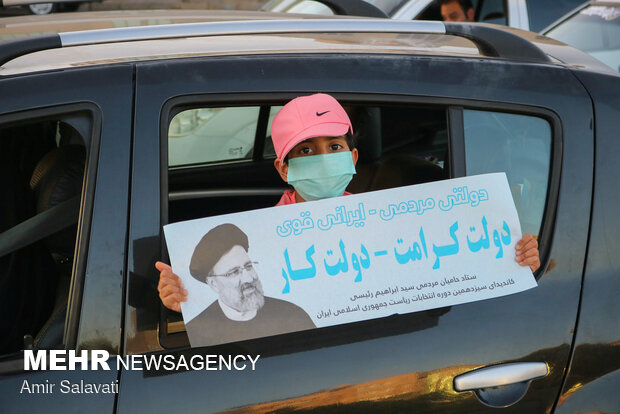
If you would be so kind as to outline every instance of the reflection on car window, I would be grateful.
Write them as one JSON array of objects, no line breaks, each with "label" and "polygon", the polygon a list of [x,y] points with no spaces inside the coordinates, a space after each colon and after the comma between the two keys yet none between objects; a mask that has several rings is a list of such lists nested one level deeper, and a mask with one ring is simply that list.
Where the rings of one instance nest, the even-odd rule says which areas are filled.
[{"label": "reflection on car window", "polygon": [[550,167],[551,145],[551,128],[548,122],[540,118],[529,116],[504,113],[472,110],[464,110],[466,162],[466,174],[471,175],[498,172],[506,172],[508,180],[521,224],[523,233],[539,234],[546,200]]},{"label": "reflection on car window", "polygon": [[391,16],[402,6],[408,2],[405,0],[364,0],[373,5],[383,11],[389,16]]},{"label": "reflection on car window", "polygon": [[593,6],[585,9],[548,32],[547,35],[584,51],[620,72],[620,7],[598,6]]},{"label": "reflection on car window", "polygon": [[168,139],[169,151],[169,166],[177,166],[243,159],[251,159],[259,114],[260,107],[233,107],[229,108],[203,108],[187,110],[179,113],[172,120],[169,127]]},{"label": "reflection on car window", "polygon": [[584,0],[526,0],[529,23],[531,31],[538,32],[559,18],[584,2]]}]

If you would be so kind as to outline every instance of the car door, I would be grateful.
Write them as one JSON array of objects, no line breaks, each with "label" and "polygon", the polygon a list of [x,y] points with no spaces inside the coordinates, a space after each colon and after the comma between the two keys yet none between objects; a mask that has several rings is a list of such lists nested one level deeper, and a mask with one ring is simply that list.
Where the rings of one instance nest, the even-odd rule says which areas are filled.
[{"label": "car door", "polygon": [[[14,165],[14,169],[3,174],[3,213],[1,233],[15,230],[8,242],[22,239],[27,246],[19,250],[8,247],[9,254],[3,257],[3,316],[13,330],[20,327],[20,314],[31,315],[43,306],[44,297],[57,303],[42,316],[43,327],[36,331],[23,331],[30,336],[0,360],[0,405],[4,413],[29,412],[65,413],[87,411],[101,413],[113,413],[117,393],[85,393],[84,383],[115,384],[118,379],[115,367],[110,370],[56,370],[52,369],[24,370],[24,349],[87,350],[105,350],[113,354],[120,353],[120,338],[126,228],[127,223],[129,163],[132,97],[132,68],[128,65],[120,65],[14,76],[1,79],[0,117],[3,151],[9,151],[8,140],[15,149],[27,144],[20,153],[22,158],[14,163],[4,158],[3,165]],[[30,177],[17,172],[30,172],[37,165],[32,181],[40,171],[43,177],[50,162],[76,153],[75,148],[82,148],[82,164],[71,180],[77,187],[77,202],[71,224],[48,232],[60,218],[34,223],[28,219],[28,213],[12,227],[6,212],[13,208],[28,212],[32,203],[15,204],[18,186],[10,187],[14,177],[27,188]],[[57,236],[61,237],[65,257],[59,258]],[[12,271],[22,254],[22,271]],[[20,291],[11,279],[24,280]],[[57,276],[59,283],[41,284]],[[47,267],[28,264],[48,262]],[[31,218],[45,217],[45,211]],[[9,335],[3,330],[3,343]],[[59,156],[64,148],[71,150]],[[46,238],[38,236],[46,230]],[[7,258],[13,261],[10,267]]]},{"label": "car door", "polygon": [[[549,65],[535,65],[497,60],[459,59],[406,55],[324,54],[203,58],[137,64],[131,215],[124,348],[126,354],[171,355],[261,355],[255,370],[123,370],[117,408],[120,413],[140,411],[165,412],[181,409],[185,412],[268,412],[277,410],[335,412],[367,411],[378,412],[492,412],[501,405],[504,412],[548,413],[555,404],[569,361],[578,308],[589,222],[593,159],[592,104],[582,85],[565,68]],[[299,94],[327,91],[346,104],[379,107],[395,119],[398,113],[417,108],[443,113],[447,132],[444,170],[449,178],[504,168],[510,180],[523,173],[528,180],[514,183],[513,196],[520,196],[522,222],[538,232],[542,266],[536,274],[538,287],[519,294],[438,309],[205,348],[190,349],[180,321],[162,308],[157,298],[155,260],[167,260],[161,226],[169,221],[169,187],[179,177],[168,172],[168,133],[171,119],[182,110],[207,107],[276,106]],[[187,183],[211,180],[203,192],[226,189],[243,173],[249,190],[256,180],[263,183],[257,194],[269,196],[277,184],[267,186],[256,177],[264,173],[264,148],[241,160],[244,170],[227,169],[225,161],[210,169],[187,171]],[[485,367],[520,369],[530,363],[541,363],[549,370],[543,378],[533,381],[523,399],[515,404],[527,386],[497,386],[497,371],[477,389],[459,392],[455,388],[455,378]],[[547,169],[542,184],[529,179],[529,162],[543,162]],[[389,123],[396,141],[407,135],[407,124]],[[216,198],[205,198],[202,205],[208,215],[217,210]],[[527,137],[517,142],[494,140],[495,135]],[[539,192],[536,196],[524,190],[528,186]],[[246,206],[238,205],[227,210],[243,211]],[[537,200],[533,208],[527,198]]]}]

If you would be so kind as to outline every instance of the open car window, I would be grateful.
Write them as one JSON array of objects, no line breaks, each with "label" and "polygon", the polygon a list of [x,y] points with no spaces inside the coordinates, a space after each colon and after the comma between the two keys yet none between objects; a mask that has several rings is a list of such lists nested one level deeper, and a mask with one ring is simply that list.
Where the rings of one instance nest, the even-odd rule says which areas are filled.
[{"label": "open car window", "polygon": [[36,113],[23,115],[21,120],[0,125],[0,165],[2,169],[0,225],[0,298],[6,314],[11,314],[12,318],[3,318],[0,355],[31,347],[38,349],[58,348],[63,346],[64,333],[70,285],[75,274],[78,226],[87,160],[91,120],[88,113],[67,114],[50,109]]},{"label": "open car window", "polygon": [[[359,156],[355,176],[346,190],[355,194],[441,180],[455,177],[458,172],[452,170],[456,159],[462,159],[467,168],[461,174],[470,175],[501,171],[506,172],[524,231],[539,235],[546,204],[551,163],[551,143],[552,131],[550,123],[541,117],[470,109],[460,109],[463,119],[462,127],[449,127],[450,106],[417,103],[349,102],[341,100],[352,122]],[[253,119],[247,137],[254,136],[253,141],[247,144],[248,154],[242,158],[210,159],[208,150],[204,154],[202,163],[188,163],[180,168],[171,164],[168,173],[168,217],[163,221],[168,223],[274,206],[288,185],[282,181],[273,166],[274,155],[270,137],[271,121],[284,102],[278,101],[252,106]],[[160,336],[163,347],[176,347],[188,343],[182,316],[164,308]],[[231,132],[227,134],[218,129],[205,133],[203,147],[212,149],[217,155],[228,151],[230,140],[220,140],[222,135],[233,136],[240,123],[231,122],[228,127]],[[210,107],[205,105],[192,111],[210,111],[218,113],[245,111],[250,107],[224,106]],[[454,154],[450,136],[455,130],[464,139],[464,152]],[[184,108],[175,108],[174,113],[184,113]],[[425,311],[420,314],[428,316],[435,311]]]}]

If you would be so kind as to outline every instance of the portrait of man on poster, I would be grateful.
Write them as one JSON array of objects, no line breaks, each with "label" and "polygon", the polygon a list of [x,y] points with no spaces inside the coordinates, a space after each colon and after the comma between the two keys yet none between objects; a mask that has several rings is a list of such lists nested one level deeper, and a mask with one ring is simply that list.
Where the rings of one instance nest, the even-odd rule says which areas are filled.
[{"label": "portrait of man on poster", "polygon": [[283,300],[265,296],[256,265],[249,255],[249,241],[247,235],[235,225],[227,223],[215,227],[206,233],[196,246],[192,255],[189,268],[191,276],[201,283],[205,283],[218,295],[218,299],[185,325],[192,346],[206,346],[315,328],[315,324],[305,311],[297,305]]}]

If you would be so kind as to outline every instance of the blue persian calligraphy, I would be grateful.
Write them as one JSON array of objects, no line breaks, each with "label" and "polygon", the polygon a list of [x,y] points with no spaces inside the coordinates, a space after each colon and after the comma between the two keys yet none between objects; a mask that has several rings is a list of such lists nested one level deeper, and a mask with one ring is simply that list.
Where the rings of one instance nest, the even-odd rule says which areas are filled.
[{"label": "blue persian calligraphy", "polygon": [[306,259],[310,265],[308,268],[306,268],[295,270],[292,269],[288,252],[288,249],[285,249],[284,254],[286,265],[288,272],[288,276],[284,269],[282,269],[282,275],[286,282],[285,286],[282,293],[289,293],[290,289],[289,276],[291,280],[300,280],[305,279],[312,278],[316,276],[316,266],[314,260],[312,256],[315,252],[315,248],[313,243],[306,251]]},{"label": "blue persian calligraphy", "polygon": [[[324,266],[326,271],[330,276],[334,276],[341,272],[344,273],[348,272],[348,260],[346,255],[344,241],[343,243],[342,238],[339,242],[339,246],[342,258],[338,260],[338,262],[333,265],[329,265],[326,259],[324,259]],[[328,256],[333,256],[333,250],[328,250],[327,253]]]},{"label": "blue persian calligraphy", "polygon": [[[488,200],[488,192],[484,189],[469,191],[467,185],[451,189],[454,194],[447,195],[447,201],[441,200],[437,203],[432,196],[424,199],[404,201],[397,203],[390,204],[385,208],[379,210],[379,216],[382,221],[389,221],[398,215],[415,213],[420,216],[426,211],[434,209],[437,204],[442,211],[450,211],[455,205],[468,204],[472,207],[476,207],[483,201]],[[335,206],[335,211],[316,221],[316,227],[323,231],[328,231],[336,226],[344,224],[348,227],[363,228],[367,219],[365,203],[359,202],[357,207],[349,210],[345,205]],[[304,231],[315,228],[315,222],[310,216],[310,211],[300,212],[300,218],[286,220],[276,227],[276,233],[281,237],[296,236],[301,235]],[[377,209],[369,209],[368,213],[371,217],[377,213]]]},{"label": "blue persian calligraphy", "polygon": [[[482,234],[478,241],[472,241],[468,234],[467,239],[467,243],[470,251],[477,252],[483,249],[489,249],[490,245],[489,233],[487,227],[488,223],[484,215],[481,222],[482,224]],[[505,220],[502,226],[503,231],[501,235],[498,230],[493,230],[493,241],[498,250],[496,257],[498,259],[503,257],[503,246],[508,246],[511,242],[511,234],[510,229]],[[475,225],[469,228],[471,234],[476,231]]]},{"label": "blue persian calligraphy", "polygon": [[464,204],[470,204],[472,208],[478,206],[480,202],[488,200],[488,192],[484,189],[469,191],[466,185],[461,187],[454,187],[452,191],[455,195],[447,195],[447,201],[441,200],[439,202],[439,208],[443,211],[450,211],[454,206]]},{"label": "blue persian calligraphy", "polygon": [[436,256],[436,260],[432,268],[435,269],[439,269],[440,265],[440,257],[451,255],[456,255],[459,251],[459,244],[458,239],[456,235],[456,231],[458,231],[458,220],[450,226],[450,233],[451,237],[454,241],[454,243],[449,245],[441,246],[437,246],[433,243],[433,251]]},{"label": "blue persian calligraphy", "polygon": [[[364,244],[360,244],[360,254],[352,253],[349,259],[346,252],[346,247],[342,239],[338,243],[340,254],[338,261],[332,264],[328,264],[327,257],[334,256],[334,250],[327,250],[326,254],[327,256],[323,261],[325,272],[331,276],[335,276],[340,273],[349,273],[349,261],[350,259],[352,269],[357,272],[354,281],[357,283],[362,281],[362,270],[370,268],[370,255]],[[288,248],[285,249],[283,254],[286,266],[286,269],[282,268],[282,276],[286,282],[282,292],[283,294],[290,293],[290,279],[294,281],[313,278],[317,275],[316,265],[313,256],[316,251],[313,243],[305,252],[305,256],[309,266],[304,268],[293,270],[291,263]]]},{"label": "blue persian calligraphy", "polygon": [[503,257],[503,248],[502,244],[508,246],[511,241],[511,235],[510,230],[506,222],[504,220],[503,225],[504,234],[499,234],[498,230],[494,230],[493,234],[493,238],[495,246],[498,247],[498,252],[496,256],[498,259]]},{"label": "blue persian calligraphy", "polygon": [[[285,265],[282,269],[282,273],[285,283],[282,293],[290,293],[290,281],[296,281],[313,278],[322,273],[322,269],[328,276],[335,276],[339,274],[346,274],[353,270],[355,275],[354,282],[358,283],[362,281],[364,271],[370,268],[371,264],[371,251],[374,257],[387,256],[393,251],[396,262],[401,265],[429,259],[428,242],[424,229],[421,225],[417,237],[413,242],[406,242],[401,238],[396,239],[396,245],[390,250],[373,250],[369,251],[364,243],[360,243],[359,252],[348,252],[344,240],[340,238],[336,249],[327,249],[323,258],[323,266],[321,270],[317,269],[314,256],[317,251],[314,244],[310,245],[305,252],[305,259],[309,266],[293,269],[288,248],[284,250],[283,254]],[[485,215],[480,222],[479,231],[475,231],[477,226],[469,226],[469,233],[466,237],[467,246],[473,254],[491,248],[489,232],[489,225]],[[432,244],[432,251],[436,257],[432,266],[433,270],[440,269],[441,258],[459,254],[460,248],[458,233],[459,229],[459,222],[455,221],[449,228],[449,232],[452,243],[444,245]],[[492,231],[493,244],[498,248],[495,256],[498,260],[503,257],[504,246],[509,246],[511,242],[511,231],[505,219],[501,228]],[[447,286],[453,283],[458,283],[458,278],[445,279],[436,283]],[[475,279],[466,275],[462,281]],[[428,286],[421,285],[416,288],[419,290]],[[464,293],[452,292],[453,296]],[[347,210],[341,209],[340,213],[344,214]],[[374,296],[379,296],[381,292],[376,292]]]},{"label": "blue persian calligraphy", "polygon": [[[357,273],[354,282],[361,282],[362,278],[362,269],[368,269],[370,266],[370,256],[366,247],[361,243],[361,253],[358,255],[354,253],[351,256],[352,267]],[[347,273],[349,269],[347,256],[344,243],[341,238],[339,242],[339,249],[342,257],[336,263],[331,265],[327,263],[327,258],[324,259],[324,266],[326,271],[330,276],[334,276],[340,273]],[[333,250],[327,250],[327,256],[334,256]]]},{"label": "blue persian calligraphy", "polygon": [[416,213],[421,216],[424,212],[424,211],[432,209],[435,207],[435,200],[429,197],[424,200],[418,200],[417,202],[413,200],[406,202],[401,202],[397,204],[389,204],[387,208],[380,211],[379,215],[382,220],[387,221],[391,220],[394,216],[402,214],[411,213]]},{"label": "blue persian calligraphy", "polygon": [[354,253],[352,256],[352,268],[358,272],[353,282],[361,282],[362,278],[362,274],[361,269],[368,269],[370,265],[370,260],[368,252],[365,246],[362,243],[361,248],[361,253],[359,257]]},{"label": "blue persian calligraphy", "polygon": [[[396,259],[399,264],[404,264],[410,261],[422,260],[422,252],[425,258],[428,258],[428,254],[425,236],[424,232],[422,227],[420,227],[419,235],[420,243],[414,242],[410,248],[405,252],[400,253],[395,246],[394,252]],[[397,243],[399,244],[403,244],[403,240],[398,238]]]},{"label": "blue persian calligraphy", "polygon": [[[473,243],[470,239],[468,234],[467,238],[467,242],[469,249],[473,252],[479,252],[482,248],[487,249],[490,247],[489,237],[488,233],[487,224],[488,224],[485,216],[483,216],[482,221],[483,234],[478,241],[474,242]],[[470,232],[475,232],[475,226],[470,227]]]},{"label": "blue persian calligraphy", "polygon": [[365,225],[364,221],[366,218],[364,203],[359,203],[358,208],[348,211],[344,205],[335,208],[336,212],[335,214],[327,214],[325,220],[321,219],[317,220],[317,227],[324,231],[329,230],[336,225],[345,224],[349,227],[353,226],[359,228]]},{"label": "blue persian calligraphy", "polygon": [[300,235],[303,231],[309,229],[314,228],[314,222],[310,216],[310,211],[306,211],[299,214],[302,219],[296,219],[288,220],[284,221],[281,226],[277,226],[276,230],[277,234],[281,237],[287,237],[292,234],[296,235]]}]

